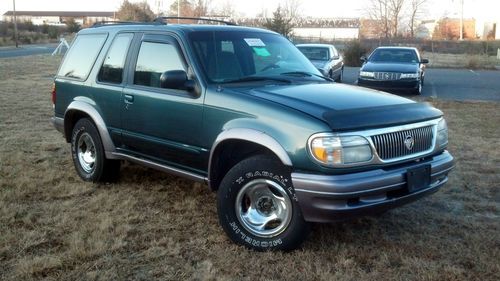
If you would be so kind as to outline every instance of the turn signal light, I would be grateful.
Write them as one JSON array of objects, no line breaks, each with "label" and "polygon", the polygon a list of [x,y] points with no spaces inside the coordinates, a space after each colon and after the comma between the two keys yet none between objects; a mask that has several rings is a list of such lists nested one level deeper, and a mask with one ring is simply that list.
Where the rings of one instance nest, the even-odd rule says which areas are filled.
[{"label": "turn signal light", "polygon": [[55,83],[53,83],[52,88],[51,95],[51,99],[53,106],[55,106],[56,100],[56,87]]}]

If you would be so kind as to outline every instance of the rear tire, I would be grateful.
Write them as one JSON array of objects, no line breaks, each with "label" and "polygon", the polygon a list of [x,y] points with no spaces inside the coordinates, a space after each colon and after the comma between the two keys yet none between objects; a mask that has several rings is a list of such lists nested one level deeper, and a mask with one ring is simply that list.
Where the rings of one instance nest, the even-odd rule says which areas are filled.
[{"label": "rear tire", "polygon": [[74,166],[78,174],[84,181],[97,182],[115,181],[119,177],[120,161],[107,159],[105,157],[105,153],[99,133],[93,122],[87,118],[83,118],[78,120],[73,129],[71,140],[71,149]]},{"label": "rear tire", "polygon": [[226,174],[221,183],[217,195],[217,207],[220,224],[231,240],[248,248],[259,251],[274,250],[282,250],[286,251],[295,249],[301,245],[309,232],[309,225],[304,220],[292,184],[289,170],[277,160],[269,156],[263,155],[258,155],[246,159],[238,163]]}]

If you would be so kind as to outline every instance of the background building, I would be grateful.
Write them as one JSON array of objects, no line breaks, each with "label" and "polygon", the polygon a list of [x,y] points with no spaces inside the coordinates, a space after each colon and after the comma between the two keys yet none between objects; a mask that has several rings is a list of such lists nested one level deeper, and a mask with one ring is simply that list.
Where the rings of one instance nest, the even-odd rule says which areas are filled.
[{"label": "background building", "polygon": [[[16,11],[17,22],[22,22],[31,21],[35,25],[41,25],[45,24],[50,25],[61,25],[65,23],[67,19],[72,18],[81,25],[89,25],[97,21],[107,21],[115,19],[115,12],[107,12],[85,11]],[[3,14],[3,21],[13,21],[13,11],[8,11]]]}]

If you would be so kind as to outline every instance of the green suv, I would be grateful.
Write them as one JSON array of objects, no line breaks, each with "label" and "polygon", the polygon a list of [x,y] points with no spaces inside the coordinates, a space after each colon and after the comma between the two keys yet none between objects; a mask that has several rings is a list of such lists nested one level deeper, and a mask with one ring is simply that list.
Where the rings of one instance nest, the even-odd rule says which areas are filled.
[{"label": "green suv", "polygon": [[128,24],[103,24],[79,31],[56,74],[52,97],[55,112],[52,122],[71,145],[73,161],[78,175],[85,181],[99,182],[117,179],[121,161],[126,160],[207,184],[217,195],[217,210],[221,226],[233,241],[256,250],[290,250],[299,246],[309,232],[309,222],[331,222],[381,211],[409,202],[436,191],[448,181],[448,173],[454,166],[454,159],[446,150],[448,139],[447,127],[442,112],[428,105],[378,91],[335,83],[321,74],[295,46],[282,36],[266,30],[228,25],[175,25],[156,22]]}]

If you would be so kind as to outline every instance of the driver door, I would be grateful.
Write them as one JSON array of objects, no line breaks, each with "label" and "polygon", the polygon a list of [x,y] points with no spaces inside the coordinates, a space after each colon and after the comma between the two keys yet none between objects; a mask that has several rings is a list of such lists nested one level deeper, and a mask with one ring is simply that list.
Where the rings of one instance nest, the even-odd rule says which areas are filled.
[{"label": "driver door", "polygon": [[135,51],[132,56],[129,80],[123,92],[122,99],[122,136],[123,144],[119,149],[123,150],[130,154],[186,169],[196,171],[203,169],[203,163],[201,155],[205,149],[200,148],[202,138],[200,134],[201,130],[203,107],[203,94],[196,96],[185,90],[160,88],[160,77],[165,71],[176,70],[182,70],[188,72],[188,64],[177,40],[171,36],[160,34],[144,34],[137,39]]}]

